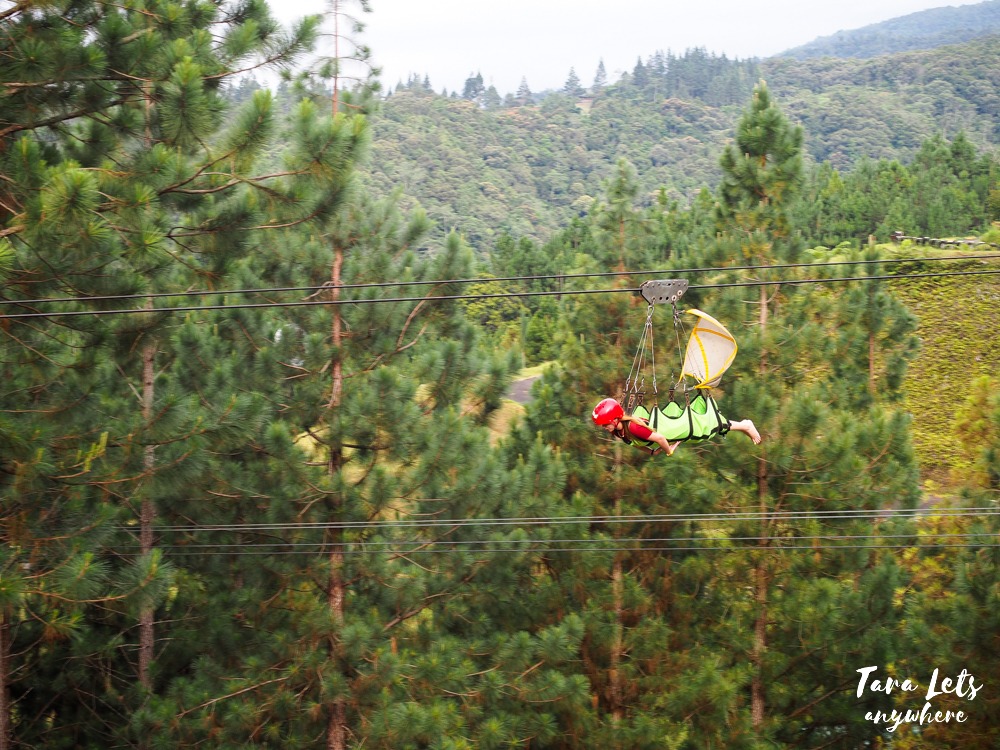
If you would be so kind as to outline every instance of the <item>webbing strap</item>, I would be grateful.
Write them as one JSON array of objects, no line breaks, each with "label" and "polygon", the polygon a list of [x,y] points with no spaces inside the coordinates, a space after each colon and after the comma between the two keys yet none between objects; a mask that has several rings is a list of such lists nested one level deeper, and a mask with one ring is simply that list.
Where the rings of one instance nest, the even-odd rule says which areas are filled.
[{"label": "webbing strap", "polygon": [[646,319],[630,371],[626,380],[622,400],[626,410],[631,410],[637,397],[642,394],[645,383],[644,373],[646,361],[646,351],[648,347],[652,374],[652,392],[655,398],[657,391],[655,353],[652,319],[654,311],[654,305],[649,304]]},{"label": "webbing strap", "polygon": [[[671,399],[675,389],[684,384],[683,366],[685,359],[685,352],[681,337],[681,333],[683,326],[680,313],[674,303],[673,305],[673,315],[674,329],[678,352],[678,361],[680,364],[680,374],[677,381],[671,389]],[[688,389],[684,388],[685,393]]]}]

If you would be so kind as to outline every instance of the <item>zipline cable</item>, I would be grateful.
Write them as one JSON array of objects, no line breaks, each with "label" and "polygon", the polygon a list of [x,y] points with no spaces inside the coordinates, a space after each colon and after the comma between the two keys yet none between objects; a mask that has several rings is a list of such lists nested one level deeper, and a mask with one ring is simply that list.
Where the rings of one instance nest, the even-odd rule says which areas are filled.
[{"label": "zipline cable", "polygon": [[[372,282],[339,285],[337,289],[372,289],[393,287],[530,281],[617,277],[632,276],[707,273],[725,271],[745,271],[829,267],[835,266],[904,263],[943,262],[970,260],[1000,259],[1000,254],[912,258],[887,258],[776,264],[764,266],[758,265],[683,268],[639,271],[624,271],[566,274],[559,274],[455,279]],[[0,305],[29,305],[50,303],[126,301],[197,296],[241,295],[295,292],[316,292],[333,287],[328,283],[317,285],[282,287],[187,291],[77,297],[57,297],[17,300],[0,299]]]},{"label": "zipline cable", "polygon": [[[821,544],[788,545],[776,544],[765,546],[755,545],[725,546],[694,545],[688,546],[664,545],[622,545],[619,540],[610,540],[616,544],[590,548],[568,547],[511,548],[501,547],[470,549],[438,548],[432,543],[424,542],[413,548],[403,549],[369,550],[360,545],[344,548],[335,548],[267,550],[242,549],[238,550],[200,550],[193,553],[199,556],[231,557],[240,556],[277,556],[326,554],[335,551],[341,555],[358,555],[382,552],[403,558],[421,554],[454,555],[497,554],[604,553],[631,552],[709,552],[752,553],[756,554],[795,551],[814,553],[821,550],[884,550],[995,549],[1000,548],[1000,543],[970,543],[964,542],[932,544]],[[185,552],[180,548],[162,549],[165,555],[181,555]]]},{"label": "zipline cable", "polygon": [[[458,528],[470,526],[515,526],[519,527],[589,524],[680,523],[731,523],[766,520],[780,522],[847,520],[922,520],[933,518],[987,517],[1000,515],[1000,507],[977,507],[956,509],[870,509],[829,511],[729,512],[691,514],[657,514],[570,516],[544,516],[509,518],[479,518],[352,521],[216,524],[157,526],[156,533],[226,532],[255,533],[273,531],[346,530],[364,531],[388,529],[411,529]],[[117,527],[121,531],[132,531],[133,527]]]},{"label": "zipline cable", "polygon": [[[924,518],[930,515],[951,516],[974,515],[981,517],[1000,513],[993,509],[981,508],[932,513],[919,510],[892,511],[876,510],[848,513],[809,511],[793,514],[706,514],[624,518],[620,517],[537,518],[529,519],[459,519],[413,522],[394,522],[396,527],[417,526],[428,528],[435,526],[517,524],[677,522],[731,522],[761,518],[769,520],[819,520],[872,518],[883,520],[895,517]],[[78,315],[135,314],[340,304],[355,304],[497,298],[635,292],[631,289],[607,289],[460,295],[447,295],[438,297],[380,298],[360,300],[247,303],[126,310],[70,311],[5,315],[0,318],[60,317]],[[999,274],[1000,270],[979,270],[914,274],[755,281],[692,285],[690,289],[706,289],[867,281],[898,280]],[[925,262],[929,260],[966,260],[1000,256],[961,256],[956,258],[886,259],[700,269],[673,269],[666,273],[750,270],[898,262]],[[372,528],[371,524],[332,523],[304,525],[262,525],[250,524],[226,526],[162,527],[156,531],[231,531],[248,532],[285,529],[332,528]],[[348,285],[339,288],[360,288],[425,284],[471,283],[481,281],[515,281],[551,278],[589,277],[654,274],[660,271],[525,277],[509,277],[505,279],[477,279]],[[799,547],[778,544],[767,549],[790,550],[942,547],[992,548],[1000,545],[810,545]],[[249,292],[255,290],[221,291],[213,292],[170,293],[102,298],[64,298],[30,301],[0,301],[7,304],[25,304],[32,302],[94,301],[98,299],[140,299]],[[549,551],[599,551],[632,550],[636,547],[611,548],[594,544],[600,540],[524,540],[524,543],[590,544],[587,548],[545,549]],[[694,547],[639,547],[644,550],[695,550],[752,551],[758,548],[730,548],[708,545],[715,540],[697,539],[704,544]],[[815,540],[913,537],[917,535],[853,536],[824,535],[820,537],[791,537],[796,540]],[[421,549],[407,550],[405,554],[446,550],[425,548],[428,544],[440,546],[446,542],[420,541]],[[481,545],[511,543],[484,540],[450,544]],[[316,290],[324,287],[259,290],[264,292]],[[758,537],[737,537],[719,541],[761,541]],[[167,545],[171,548],[192,550],[200,545]],[[260,547],[289,546],[297,543],[275,542]],[[330,544],[316,543],[306,546],[330,549]],[[939,537],[962,536],[983,536],[987,534],[947,535],[935,534]],[[488,552],[519,551],[515,549],[492,549]],[[765,539],[778,542],[781,538],[772,536]],[[218,554],[250,554],[248,551]],[[661,542],[673,540],[653,539],[645,541]],[[692,537],[676,541],[696,541]]]},{"label": "zipline cable", "polygon": [[[219,543],[187,542],[159,543],[156,547],[165,553],[221,556],[256,555],[328,554],[335,551],[351,555],[384,552],[403,557],[427,553],[518,553],[648,551],[760,551],[759,541],[771,542],[766,551],[808,551],[839,549],[929,549],[948,548],[983,549],[1000,547],[1000,543],[954,543],[949,540],[998,537],[994,532],[945,532],[925,531],[912,533],[847,534],[825,533],[789,536],[657,537],[487,539],[456,540],[434,539],[361,540],[346,542],[277,540],[265,542]],[[722,513],[616,516],[603,516],[449,519],[379,522],[342,522],[275,524],[232,524],[160,527],[155,531],[185,533],[217,532],[259,535],[279,531],[323,531],[333,529],[363,531],[421,530],[444,529],[450,533],[463,526],[552,526],[561,524],[598,523],[652,523],[667,519],[677,522],[737,522],[762,519],[782,522],[845,520],[922,520],[939,517],[983,517],[1000,515],[1000,509],[987,506],[961,509],[895,509],[844,511],[790,511],[770,513]],[[821,542],[872,540],[925,539],[919,544],[815,544]],[[139,547],[123,547],[118,550],[128,555]],[[119,527],[133,534],[135,528]],[[628,546],[618,546],[624,541],[634,542]]]},{"label": "zipline cable", "polygon": [[[445,295],[440,296],[326,300],[302,300],[282,302],[239,303],[166,307],[147,309],[143,308],[63,311],[22,313],[0,315],[0,320],[117,315],[155,315],[164,313],[250,309],[400,303],[417,303],[435,301],[449,301],[603,294],[636,293],[635,289],[629,288],[619,289],[571,290]],[[1000,275],[1000,269],[990,270],[957,271],[916,274],[863,276],[781,280],[764,280],[698,285],[690,285],[688,289],[716,289],[782,285],[819,284],[859,281],[884,281],[967,276]]]},{"label": "zipline cable", "polygon": [[[187,551],[229,549],[287,547],[318,548],[336,550],[357,547],[369,549],[394,548],[403,545],[431,545],[447,548],[470,548],[495,545],[509,545],[512,549],[524,545],[570,544],[601,548],[609,542],[664,543],[688,542],[711,546],[736,542],[784,542],[890,539],[914,539],[927,538],[948,539],[997,537],[995,532],[962,532],[920,533],[911,533],[839,535],[829,534],[786,536],[731,536],[715,538],[709,537],[645,537],[577,538],[474,539],[466,540],[431,539],[363,540],[337,542],[319,541],[283,541],[216,544],[203,543],[187,544],[161,544],[158,549],[174,549]],[[122,548],[127,550],[142,549],[137,546]]]}]

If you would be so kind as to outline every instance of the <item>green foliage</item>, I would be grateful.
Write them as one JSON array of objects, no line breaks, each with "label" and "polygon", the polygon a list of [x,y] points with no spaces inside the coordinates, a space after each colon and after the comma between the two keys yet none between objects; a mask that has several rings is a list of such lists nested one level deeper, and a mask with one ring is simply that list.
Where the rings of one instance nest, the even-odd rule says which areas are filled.
[{"label": "green foliage", "polygon": [[[913,280],[899,285],[895,292],[917,318],[921,349],[907,376],[905,387],[907,408],[914,413],[913,440],[923,470],[944,480],[960,479],[977,460],[977,452],[962,444],[955,430],[955,422],[977,378],[994,374],[1000,357],[996,342],[998,335],[992,286],[976,277]],[[990,268],[995,261],[972,259],[956,264],[950,270]],[[907,243],[900,252],[911,253],[916,249]],[[946,415],[941,423],[930,415]],[[929,255],[939,255],[944,251],[928,250]]]},{"label": "green foliage", "polygon": [[802,179],[802,129],[790,125],[779,109],[773,105],[766,85],[762,81],[755,89],[750,107],[740,122],[734,144],[726,148],[720,160],[723,176],[719,189],[719,220],[721,228],[732,223],[741,237],[740,246],[745,260],[768,265],[773,259],[782,257],[775,246],[789,234],[788,212],[793,205]]},{"label": "green foliage", "polygon": [[[276,411],[275,372],[262,369],[246,332],[258,330],[259,320],[178,319],[152,315],[4,320],[0,350],[4,381],[0,490],[5,569],[25,572],[21,583],[11,585],[3,616],[5,743],[46,744],[51,736],[103,738],[100,742],[132,742],[146,719],[138,707],[162,700],[175,676],[201,655],[185,621],[198,584],[206,618],[230,623],[230,602],[202,581],[221,580],[218,566],[170,560],[151,544],[157,512],[165,527],[198,519],[225,523],[247,512],[237,501],[266,495],[279,485],[253,440]],[[61,311],[106,310],[131,302],[85,299],[148,291],[163,296],[224,282],[252,248],[253,227],[296,220],[296,203],[311,177],[327,169],[329,193],[312,181],[306,211],[318,211],[340,200],[363,130],[299,120],[299,138],[323,136],[281,180],[251,173],[273,132],[270,96],[256,96],[234,120],[239,130],[221,128],[227,113],[218,85],[267,50],[280,62],[315,35],[311,24],[280,36],[264,4],[247,3],[228,16],[215,6],[194,4],[123,9],[91,3],[18,7],[9,14],[3,43],[32,51],[39,63],[25,86],[8,88],[0,99],[9,147],[2,152],[6,242],[14,257],[4,264],[7,308],[30,314],[40,310],[29,298],[65,298]],[[209,642],[223,661],[244,643],[230,632]],[[7,54],[0,75],[12,82],[17,66]],[[157,638],[157,616],[178,626],[177,642],[168,624]],[[287,466],[282,479],[293,493],[298,486]],[[117,712],[139,716],[132,728]],[[285,431],[285,457],[295,433]],[[164,615],[179,603],[178,621]],[[58,720],[43,718],[59,703]]]},{"label": "green foliage", "polygon": [[963,472],[971,468],[973,483],[984,488],[997,489],[1000,484],[1000,477],[995,469],[1000,461],[1000,433],[997,428],[1000,423],[1000,401],[997,392],[997,383],[994,377],[985,375],[977,378],[969,385],[969,392],[964,403],[958,407],[955,422],[955,432],[965,452],[965,460],[954,468]]},{"label": "green foliage", "polygon": [[484,330],[497,344],[509,346],[511,341],[516,339],[520,331],[520,322],[527,310],[519,300],[507,298],[505,287],[499,283],[486,282],[466,286],[466,295],[480,295],[482,298],[463,301],[462,305],[468,319]]},{"label": "green foliage", "polygon": [[[654,55],[613,86],[595,85],[593,109],[579,110],[571,91],[505,107],[472,76],[469,101],[439,97],[415,80],[366,118],[369,90],[338,91],[339,60],[311,72],[336,78],[328,92],[310,74],[273,95],[225,80],[258,53],[288,62],[317,32],[313,18],[285,37],[257,1],[221,16],[213,5],[114,10],[86,2],[13,9],[2,73],[31,86],[5,88],[0,110],[11,129],[0,157],[7,233],[0,248],[5,310],[103,311],[144,302],[103,296],[154,292],[153,305],[220,307],[189,312],[5,318],[0,326],[0,633],[11,744],[53,746],[466,748],[857,747],[881,741],[850,689],[862,664],[972,658],[992,665],[996,569],[985,552],[873,549],[913,532],[928,538],[949,529],[849,516],[915,506],[919,498],[912,436],[939,427],[900,400],[942,373],[931,364],[907,375],[918,335],[934,350],[926,301],[916,294],[921,330],[895,288],[868,282],[822,289],[786,286],[763,295],[766,322],[741,290],[691,290],[684,302],[707,309],[738,332],[741,354],[718,396],[727,416],[754,418],[767,438],[759,448],[739,435],[652,459],[599,434],[586,419],[597,397],[617,394],[637,343],[646,306],[632,292],[634,270],[717,264],[705,283],[739,282],[743,260],[795,259],[810,236],[860,238],[899,227],[980,227],[995,187],[995,163],[978,153],[982,131],[924,139],[909,164],[869,161],[852,171],[827,163],[800,180],[803,140],[760,85],[724,149],[760,66],[704,54]],[[489,430],[521,357],[550,360],[523,418],[498,440]],[[964,439],[991,448],[997,422],[985,385],[976,390]],[[877,256],[839,241],[806,256],[852,263]],[[155,645],[145,674],[136,666],[142,642]],[[661,385],[677,376],[668,340]],[[523,276],[524,298],[511,299],[506,278]],[[997,451],[985,451],[980,464],[992,482]],[[989,742],[992,702],[975,727]],[[996,530],[962,521],[985,540]],[[74,79],[57,53],[87,75]]]},{"label": "green foliage", "polygon": [[482,256],[503,232],[545,243],[587,211],[602,182],[612,178],[622,158],[635,167],[640,207],[653,206],[661,189],[684,209],[694,206],[702,188],[716,189],[722,178],[717,157],[730,140],[753,86],[763,79],[790,119],[807,133],[802,152],[807,169],[820,169],[827,162],[844,177],[861,168],[851,187],[868,195],[845,206],[836,201],[807,219],[817,240],[829,244],[876,234],[883,240],[902,223],[908,233],[964,232],[985,227],[983,201],[997,181],[952,166],[948,175],[920,165],[920,187],[903,188],[882,172],[887,164],[911,165],[925,142],[938,135],[974,146],[988,164],[987,152],[997,141],[996,116],[1000,111],[1000,97],[992,71],[1000,66],[996,45],[982,41],[867,60],[731,60],[696,49],[680,55],[657,53],[641,64],[642,82],[632,74],[594,91],[586,112],[576,107],[576,98],[552,91],[536,106],[527,87],[505,107],[485,109],[466,100],[438,97],[418,80],[397,89],[372,120],[374,158],[365,170],[365,181],[382,193],[401,186],[407,196],[404,206],[422,205],[437,227],[432,237],[457,229]]},{"label": "green foliage", "polygon": [[851,237],[865,243],[871,235],[881,242],[887,242],[893,232],[900,231],[913,236],[946,237],[977,233],[991,221],[990,186],[996,181],[997,165],[995,157],[987,153],[978,154],[961,131],[950,144],[939,136],[927,139],[911,166],[905,166],[897,161],[864,161],[849,173],[843,174],[826,165],[810,173],[805,189],[808,200],[797,209],[797,223],[816,240],[833,245]]},{"label": "green foliage", "polygon": [[900,747],[912,750],[934,747],[960,747],[987,748],[996,742],[997,699],[984,688],[997,663],[991,628],[996,625],[996,596],[998,576],[995,553],[989,548],[996,531],[995,519],[973,510],[989,500],[989,494],[976,490],[941,502],[941,507],[952,511],[952,515],[924,520],[919,526],[918,546],[900,555],[912,584],[899,594],[906,613],[898,632],[907,652],[896,668],[928,682],[935,669],[939,672],[939,679],[966,671],[981,688],[973,702],[954,695],[939,696],[934,700],[935,708],[965,711],[966,720],[960,724],[930,725],[923,731],[900,737]]}]

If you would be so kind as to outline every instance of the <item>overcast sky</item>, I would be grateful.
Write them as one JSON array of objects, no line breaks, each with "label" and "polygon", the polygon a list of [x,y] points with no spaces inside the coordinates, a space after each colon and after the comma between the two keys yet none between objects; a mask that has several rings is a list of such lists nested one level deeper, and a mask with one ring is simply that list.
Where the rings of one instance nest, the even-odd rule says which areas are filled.
[{"label": "overcast sky", "polygon": [[[523,77],[534,92],[563,87],[572,67],[584,86],[589,86],[602,59],[610,82],[659,50],[681,53],[696,46],[732,58],[766,57],[824,36],[932,8],[975,4],[981,0],[749,0],[371,0],[372,13],[359,13],[357,2],[347,0],[342,3],[367,25],[360,39],[372,49],[375,63],[383,69],[382,82],[389,89],[413,75],[428,76],[434,90],[461,91],[468,76],[481,73],[487,86],[494,84],[501,96],[516,91]],[[276,16],[286,24],[329,7],[329,0],[269,0]]]}]

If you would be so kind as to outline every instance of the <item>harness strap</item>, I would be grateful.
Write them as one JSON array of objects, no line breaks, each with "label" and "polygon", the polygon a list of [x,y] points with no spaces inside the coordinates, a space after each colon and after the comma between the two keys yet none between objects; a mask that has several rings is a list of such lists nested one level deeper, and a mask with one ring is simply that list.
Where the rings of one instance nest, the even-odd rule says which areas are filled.
[{"label": "harness strap", "polygon": [[623,430],[620,438],[628,445],[634,445],[648,449],[651,453],[655,453],[661,446],[651,441],[641,439],[633,435],[628,428],[628,422],[634,422],[639,423],[649,427],[649,421],[640,417],[627,416],[619,418],[623,425]]}]

